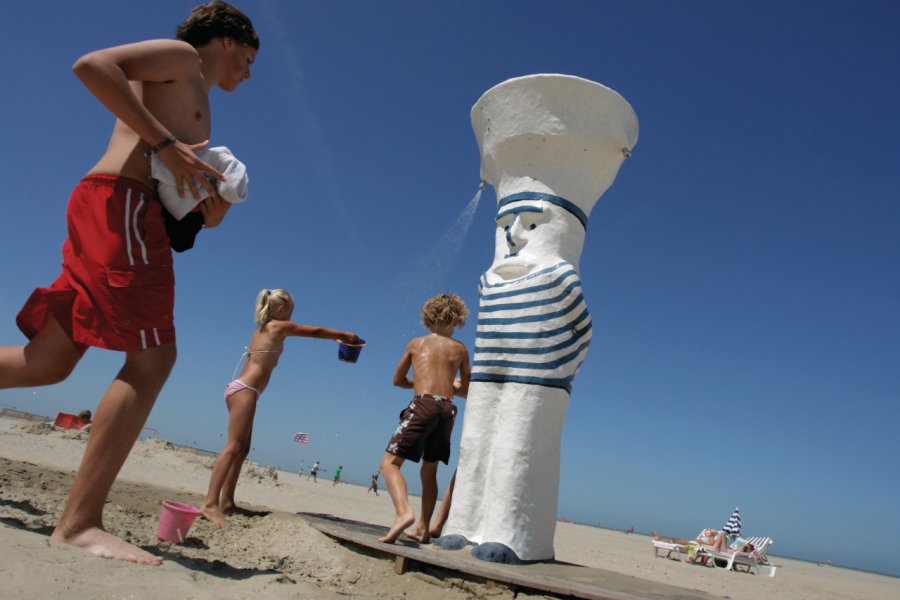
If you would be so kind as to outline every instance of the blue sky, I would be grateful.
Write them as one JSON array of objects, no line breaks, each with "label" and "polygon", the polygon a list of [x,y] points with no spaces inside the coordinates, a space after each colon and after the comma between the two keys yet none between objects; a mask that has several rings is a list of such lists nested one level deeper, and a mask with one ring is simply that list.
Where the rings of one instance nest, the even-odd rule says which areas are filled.
[{"label": "blue sky", "polygon": [[[393,369],[408,339],[423,333],[417,310],[428,296],[445,291],[458,292],[476,312],[476,282],[493,258],[495,196],[489,187],[467,226],[465,211],[479,183],[479,159],[468,111],[484,90],[510,77],[544,72],[573,74],[607,84],[632,103],[640,122],[640,140],[613,185],[593,209],[580,265],[595,338],[575,385],[563,437],[559,516],[587,523],[689,536],[706,526],[721,527],[739,504],[746,534],[773,536],[773,553],[900,574],[893,547],[900,534],[897,422],[900,415],[900,111],[900,8],[892,2],[475,2],[296,2],[270,0],[241,3],[261,34],[261,49],[250,80],[233,93],[212,92],[213,145],[227,145],[249,167],[251,196],[216,230],[202,232],[194,250],[176,257],[178,362],[148,421],[165,439],[220,450],[228,420],[221,394],[252,331],[254,297],[262,287],[283,287],[296,295],[296,321],[353,330],[369,341],[357,365],[340,363],[334,342],[292,339],[258,408],[251,459],[292,469],[318,459],[330,470],[343,463],[345,478],[364,484],[375,470],[408,393],[390,386]],[[5,180],[0,344],[23,343],[13,317],[34,287],[47,285],[58,275],[67,194],[104,150],[113,120],[71,74],[71,64],[87,50],[171,34],[194,2],[83,2],[53,5],[18,3],[8,6],[0,106]],[[0,391],[0,404],[45,414],[93,408],[123,360],[117,353],[91,350],[67,382],[46,388]],[[472,349],[475,319],[458,336]],[[292,443],[294,431],[310,432],[308,447]],[[455,446],[450,466],[438,473],[443,488],[457,459]],[[404,468],[414,491],[419,488],[414,464]]]}]

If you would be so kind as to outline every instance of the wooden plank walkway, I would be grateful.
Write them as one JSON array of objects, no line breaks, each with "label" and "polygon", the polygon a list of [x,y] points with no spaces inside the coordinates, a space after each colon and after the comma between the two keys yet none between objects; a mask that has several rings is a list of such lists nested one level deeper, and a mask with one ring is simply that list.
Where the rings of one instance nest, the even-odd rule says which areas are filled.
[{"label": "wooden plank walkway", "polygon": [[526,588],[565,597],[573,597],[594,600],[711,600],[716,597],[706,593],[649,581],[609,571],[556,561],[552,561],[516,566],[490,563],[473,558],[469,548],[453,551],[446,551],[428,544],[421,545],[410,539],[403,538],[394,544],[383,544],[377,538],[387,534],[387,527],[356,521],[319,513],[297,513],[314,528],[330,537],[394,557],[394,571],[400,574],[420,563],[481,579],[489,586],[498,583],[514,588]]}]

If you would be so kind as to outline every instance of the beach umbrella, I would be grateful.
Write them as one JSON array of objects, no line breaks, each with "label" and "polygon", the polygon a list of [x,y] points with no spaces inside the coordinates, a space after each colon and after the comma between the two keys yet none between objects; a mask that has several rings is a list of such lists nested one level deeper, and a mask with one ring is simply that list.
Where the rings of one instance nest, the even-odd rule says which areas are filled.
[{"label": "beach umbrella", "polygon": [[741,521],[739,511],[739,507],[736,507],[730,518],[722,529],[724,533],[731,537],[736,537],[740,535],[741,531]]}]

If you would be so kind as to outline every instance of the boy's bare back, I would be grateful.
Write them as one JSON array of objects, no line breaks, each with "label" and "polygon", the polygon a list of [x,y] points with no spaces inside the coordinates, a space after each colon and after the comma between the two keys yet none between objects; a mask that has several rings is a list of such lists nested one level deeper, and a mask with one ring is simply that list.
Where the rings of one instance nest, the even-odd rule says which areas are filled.
[{"label": "boy's bare back", "polygon": [[[436,469],[438,460],[448,464],[450,453],[450,437],[458,409],[451,400],[455,395],[465,397],[468,391],[470,372],[468,352],[464,345],[451,337],[455,328],[464,326],[468,311],[462,299],[453,294],[445,293],[429,298],[422,307],[423,324],[431,331],[429,335],[418,337],[409,342],[395,371],[393,381],[394,385],[406,389],[414,388],[415,398],[401,414],[401,422],[388,444],[380,466],[397,515],[387,534],[378,540],[384,543],[392,543],[416,520],[408,502],[406,483],[399,468],[407,458],[417,462],[424,457],[421,474],[423,489],[421,518],[414,538],[421,543],[427,543],[430,535],[430,521],[437,497]],[[411,367],[413,371],[413,380],[407,376]],[[439,396],[442,398],[422,398],[422,396]]]},{"label": "boy's bare back", "polygon": [[[427,394],[451,398],[455,395],[466,396],[469,380],[469,360],[467,348],[460,342],[448,336],[433,333],[410,340],[397,371],[403,370],[403,379],[409,367],[413,369],[412,387],[416,395]],[[461,386],[455,390],[454,383],[459,372]],[[395,375],[395,385],[405,386],[399,384]]]}]

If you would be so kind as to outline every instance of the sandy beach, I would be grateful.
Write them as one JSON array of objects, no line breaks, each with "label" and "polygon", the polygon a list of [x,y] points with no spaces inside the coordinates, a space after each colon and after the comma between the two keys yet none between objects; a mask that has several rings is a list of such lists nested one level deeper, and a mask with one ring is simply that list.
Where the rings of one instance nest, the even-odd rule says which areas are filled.
[{"label": "sandy beach", "polygon": [[[105,512],[107,529],[165,558],[160,567],[145,567],[98,558],[48,541],[82,454],[87,434],[56,429],[49,425],[4,417],[0,419],[0,562],[5,598],[248,598],[491,598],[542,597],[541,593],[516,593],[501,586],[490,588],[475,580],[413,570],[401,576],[393,572],[391,559],[344,546],[310,527],[296,512],[317,512],[384,525],[391,521],[393,507],[385,490],[377,498],[360,486],[302,479],[296,474],[246,467],[236,495],[247,512],[229,517],[227,528],[218,530],[204,520],[195,521],[184,544],[157,542],[155,535],[162,500],[167,499],[198,505],[204,494],[213,460],[157,439],[138,442],[112,490]],[[648,537],[562,522],[557,527],[555,546],[558,560],[602,569],[734,600],[771,599],[880,599],[900,596],[900,579],[781,558],[769,551],[773,562],[780,565],[774,578],[730,572],[654,557]]]}]

